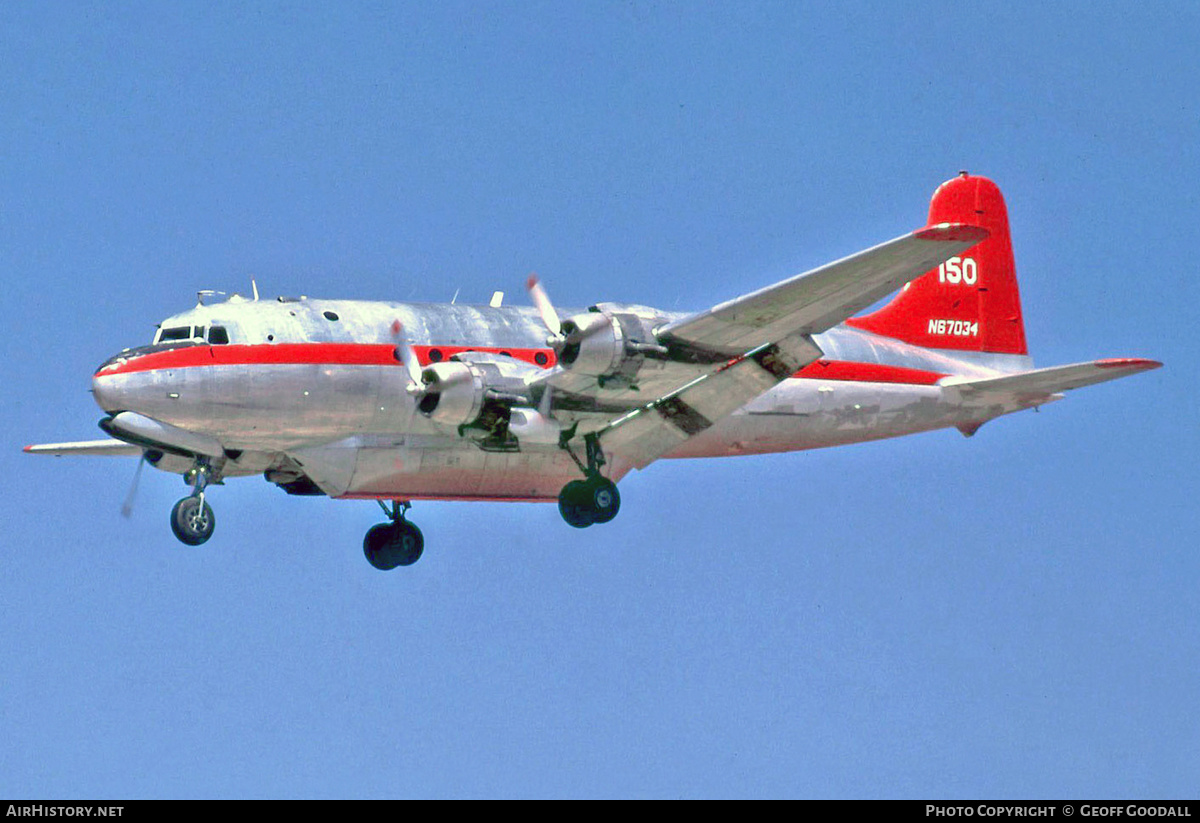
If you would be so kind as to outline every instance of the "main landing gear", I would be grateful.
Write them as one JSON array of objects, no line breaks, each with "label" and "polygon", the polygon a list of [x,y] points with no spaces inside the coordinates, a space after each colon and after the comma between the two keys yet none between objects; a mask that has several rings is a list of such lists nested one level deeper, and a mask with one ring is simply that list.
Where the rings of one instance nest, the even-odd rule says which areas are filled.
[{"label": "main landing gear", "polygon": [[617,514],[620,507],[620,496],[615,483],[599,474],[606,461],[595,434],[585,435],[587,466],[583,464],[570,448],[565,438],[560,445],[568,452],[584,474],[586,479],[569,481],[561,490],[558,500],[560,514],[569,525],[576,528],[585,528],[591,525],[610,522]]},{"label": "main landing gear", "polygon": [[564,520],[574,528],[583,528],[595,524],[606,523],[612,520],[620,509],[620,496],[615,484],[606,478],[597,475],[583,480],[574,480],[566,484],[560,493],[558,500],[559,510]]},{"label": "main landing gear", "polygon": [[390,510],[383,501],[378,501],[391,522],[376,525],[367,532],[363,544],[364,554],[371,565],[380,570],[391,570],[399,566],[407,566],[416,562],[422,556],[424,543],[422,533],[416,526],[405,519],[405,514],[412,504],[407,501],[392,501]]},{"label": "main landing gear", "polygon": [[200,463],[185,475],[185,480],[192,485],[193,491],[191,495],[178,501],[172,509],[170,520],[172,529],[175,535],[182,543],[193,546],[201,545],[211,537],[215,528],[215,515],[210,505],[206,502],[204,490],[212,479],[212,469],[207,463]]}]

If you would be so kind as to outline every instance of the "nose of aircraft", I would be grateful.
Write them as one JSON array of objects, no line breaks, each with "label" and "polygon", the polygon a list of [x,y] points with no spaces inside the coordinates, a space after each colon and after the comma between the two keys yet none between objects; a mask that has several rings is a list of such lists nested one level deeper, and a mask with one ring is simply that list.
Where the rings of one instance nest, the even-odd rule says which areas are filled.
[{"label": "nose of aircraft", "polygon": [[109,414],[125,411],[133,411],[158,419],[167,419],[190,406],[180,398],[184,395],[185,371],[177,367],[180,359],[207,352],[197,347],[190,347],[166,350],[150,347],[124,350],[105,361],[95,372],[92,379],[92,394],[98,406]]},{"label": "nose of aircraft", "polygon": [[92,393],[95,401],[101,409],[108,413],[118,410],[115,401],[116,398],[112,379],[96,373],[92,380]]},{"label": "nose of aircraft", "polygon": [[92,378],[92,392],[95,402],[107,413],[112,413],[123,409],[120,399],[121,392],[118,385],[120,379],[118,375],[107,375],[99,370]]},{"label": "nose of aircraft", "polygon": [[132,374],[128,373],[128,364],[139,354],[131,350],[126,350],[105,361],[94,373],[92,381],[92,391],[94,399],[101,409],[110,414],[118,411],[137,410],[136,388],[132,381]]}]

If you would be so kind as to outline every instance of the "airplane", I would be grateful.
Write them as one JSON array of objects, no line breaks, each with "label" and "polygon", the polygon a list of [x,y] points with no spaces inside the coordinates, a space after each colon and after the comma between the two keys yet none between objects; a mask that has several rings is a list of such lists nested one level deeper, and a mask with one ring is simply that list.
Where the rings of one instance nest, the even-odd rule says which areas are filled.
[{"label": "airplane", "polygon": [[[367,561],[382,571],[410,565],[423,554],[424,537],[406,514],[416,500],[556,501],[565,523],[578,529],[610,522],[622,506],[616,482],[660,459],[749,455],[837,446],[953,427],[969,437],[991,419],[1059,400],[1065,391],[1158,368],[1160,361],[1119,357],[1037,369],[1028,354],[1006,206],[995,182],[963,172],[936,188],[922,229],[693,314],[611,301],[559,313],[535,275],[526,282],[533,306],[504,306],[499,292],[488,306],[260,297],[199,292],[197,306],[160,322],[150,344],[122,350],[97,368],[91,386],[109,439],[26,446],[28,454],[137,456],[157,469],[180,475],[192,492],[174,505],[169,523],[180,542],[200,546],[216,527],[208,489],[230,478],[260,474],[289,494],[378,501],[388,519],[368,531],[362,544]],[[882,308],[859,314],[898,290]]]}]

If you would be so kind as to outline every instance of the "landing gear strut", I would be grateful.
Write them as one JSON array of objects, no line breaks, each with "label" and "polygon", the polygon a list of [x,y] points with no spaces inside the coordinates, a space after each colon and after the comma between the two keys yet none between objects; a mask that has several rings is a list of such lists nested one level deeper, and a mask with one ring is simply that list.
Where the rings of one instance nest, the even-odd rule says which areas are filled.
[{"label": "landing gear strut", "polygon": [[371,565],[380,570],[391,570],[399,566],[407,566],[416,562],[423,553],[423,535],[417,527],[405,519],[405,514],[412,504],[407,501],[392,501],[390,510],[382,500],[378,502],[392,522],[375,525],[367,533],[363,542],[364,554]]},{"label": "landing gear strut", "polygon": [[170,520],[172,529],[176,537],[184,544],[195,546],[203,544],[212,536],[215,528],[215,515],[211,507],[206,501],[204,492],[212,477],[212,468],[206,463],[199,463],[184,477],[193,487],[193,494],[178,501],[172,509]]},{"label": "landing gear strut", "polygon": [[587,452],[587,466],[583,464],[570,448],[566,437],[560,444],[571,456],[584,474],[586,479],[569,481],[561,490],[558,500],[560,514],[569,525],[576,528],[585,528],[591,525],[610,522],[617,514],[620,507],[620,496],[615,484],[600,474],[600,469],[606,462],[595,433],[584,436]]}]

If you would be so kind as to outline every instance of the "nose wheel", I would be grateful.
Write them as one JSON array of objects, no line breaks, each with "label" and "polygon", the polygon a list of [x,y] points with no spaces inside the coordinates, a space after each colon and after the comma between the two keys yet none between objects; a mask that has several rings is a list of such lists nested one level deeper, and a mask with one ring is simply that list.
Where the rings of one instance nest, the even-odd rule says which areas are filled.
[{"label": "nose wheel", "polygon": [[215,515],[210,505],[201,496],[188,496],[178,501],[173,508],[170,519],[173,532],[182,543],[194,546],[202,544],[210,538],[215,528]]},{"label": "nose wheel", "polygon": [[204,490],[210,482],[212,471],[207,464],[199,464],[184,477],[193,485],[193,493],[177,502],[171,511],[170,522],[172,530],[178,540],[187,545],[196,546],[205,543],[213,534],[215,527],[215,515],[212,508],[205,499]]},{"label": "nose wheel", "polygon": [[423,553],[424,542],[422,533],[416,526],[405,519],[405,513],[412,505],[407,501],[393,501],[390,511],[383,501],[378,501],[392,522],[379,524],[371,528],[364,537],[363,546],[364,554],[369,563],[377,569],[388,571],[400,566],[409,566],[416,562]]}]

